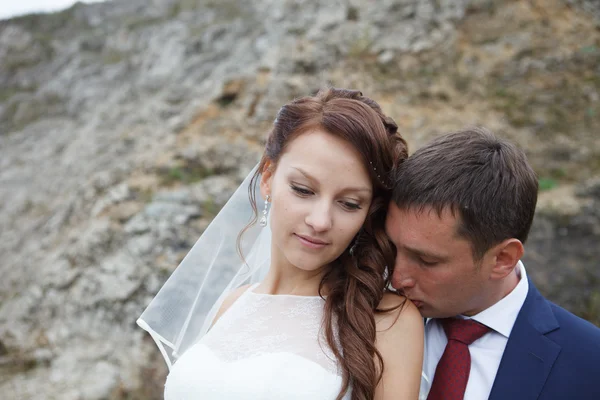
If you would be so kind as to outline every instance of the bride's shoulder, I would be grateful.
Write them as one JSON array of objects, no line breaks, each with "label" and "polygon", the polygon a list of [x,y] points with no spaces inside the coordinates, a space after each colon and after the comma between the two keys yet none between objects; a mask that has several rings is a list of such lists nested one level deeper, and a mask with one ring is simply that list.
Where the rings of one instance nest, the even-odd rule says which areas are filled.
[{"label": "bride's shoulder", "polygon": [[415,305],[405,297],[391,292],[385,293],[378,307],[379,312],[375,314],[375,319],[378,333],[382,332],[393,331],[389,333],[394,336],[394,331],[399,330],[405,331],[408,329],[418,334],[418,331],[423,329],[423,318]]},{"label": "bride's shoulder", "polygon": [[376,346],[382,358],[385,367],[382,378],[376,390],[376,399],[414,399],[418,397],[423,358],[424,336],[424,321],[417,307],[409,300],[404,297],[391,293],[387,293],[380,302],[379,310],[389,310],[376,313]]},{"label": "bride's shoulder", "polygon": [[226,296],[218,311],[215,316],[214,321],[213,319],[212,325],[214,325],[217,321],[239,298],[251,285],[247,284],[240,287],[236,289]]}]

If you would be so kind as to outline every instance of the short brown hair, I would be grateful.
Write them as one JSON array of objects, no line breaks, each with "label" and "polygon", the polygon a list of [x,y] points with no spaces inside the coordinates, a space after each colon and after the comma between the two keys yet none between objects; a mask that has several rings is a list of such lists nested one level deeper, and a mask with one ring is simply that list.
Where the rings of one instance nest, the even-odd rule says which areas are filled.
[{"label": "short brown hair", "polygon": [[474,257],[477,261],[493,246],[508,238],[516,238],[524,243],[529,233],[536,207],[538,188],[538,180],[523,151],[510,142],[496,137],[487,129],[476,127],[440,136],[411,155],[398,169],[394,181],[393,200],[400,209],[415,209],[421,212],[430,207],[440,213],[447,208],[459,216],[460,222],[457,233],[471,242]]}]

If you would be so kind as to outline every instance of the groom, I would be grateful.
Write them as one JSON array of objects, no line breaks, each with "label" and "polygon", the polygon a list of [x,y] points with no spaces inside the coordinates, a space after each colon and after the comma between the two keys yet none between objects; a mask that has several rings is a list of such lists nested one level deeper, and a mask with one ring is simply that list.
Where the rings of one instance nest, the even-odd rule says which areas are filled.
[{"label": "groom", "polygon": [[417,151],[399,169],[385,228],[398,251],[391,283],[408,296],[426,317],[424,373],[428,379],[422,386],[422,395],[428,391],[428,400],[507,400],[561,400],[565,399],[600,400],[600,329],[548,301],[538,292],[520,260],[536,208],[538,181],[523,152],[510,143],[495,137],[488,131],[477,128],[442,136]]}]

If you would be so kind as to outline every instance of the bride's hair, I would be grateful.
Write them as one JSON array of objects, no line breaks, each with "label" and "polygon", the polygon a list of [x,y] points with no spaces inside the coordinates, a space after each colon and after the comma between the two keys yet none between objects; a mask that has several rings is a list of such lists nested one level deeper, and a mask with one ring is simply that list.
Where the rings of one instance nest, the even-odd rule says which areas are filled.
[{"label": "bride's hair", "polygon": [[342,398],[352,385],[352,399],[372,399],[383,372],[383,360],[375,345],[376,329],[374,315],[389,285],[395,258],[395,250],[385,234],[385,215],[391,192],[393,171],[407,158],[407,146],[405,141],[397,132],[397,124],[384,114],[378,104],[358,91],[332,88],[320,90],[315,96],[298,98],[280,109],[267,139],[265,152],[250,185],[249,193],[255,217],[249,226],[256,222],[257,212],[254,189],[268,160],[276,163],[289,142],[302,133],[315,128],[320,128],[347,141],[358,151],[369,174],[374,189],[372,202],[363,226],[350,245],[354,247],[352,256],[347,248],[332,264],[320,283],[319,292],[326,290],[325,310],[323,324],[325,336],[342,369],[343,385],[338,399]]}]

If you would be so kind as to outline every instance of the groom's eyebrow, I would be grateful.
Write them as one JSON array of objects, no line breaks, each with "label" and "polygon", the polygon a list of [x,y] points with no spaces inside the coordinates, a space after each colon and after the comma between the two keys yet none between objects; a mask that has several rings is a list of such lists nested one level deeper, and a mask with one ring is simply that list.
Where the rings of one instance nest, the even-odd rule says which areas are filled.
[{"label": "groom's eyebrow", "polygon": [[421,249],[414,248],[409,246],[404,246],[407,251],[412,252],[412,253],[422,257],[428,258],[432,258],[442,262],[447,260],[449,258],[448,257],[425,250]]}]

